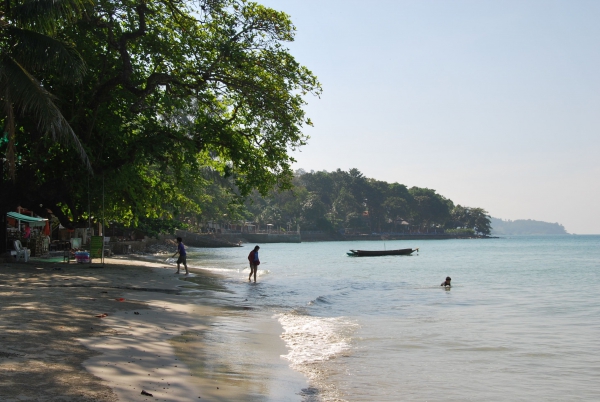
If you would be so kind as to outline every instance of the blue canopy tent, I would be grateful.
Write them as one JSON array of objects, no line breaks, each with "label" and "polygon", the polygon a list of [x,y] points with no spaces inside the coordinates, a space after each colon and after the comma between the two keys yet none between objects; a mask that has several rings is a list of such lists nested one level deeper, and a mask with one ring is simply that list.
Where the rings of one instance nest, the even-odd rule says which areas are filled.
[{"label": "blue canopy tent", "polygon": [[[20,227],[21,222],[25,222],[31,227],[45,227],[48,221],[48,219],[30,216],[14,212],[9,212],[5,215],[8,217],[14,219],[18,221],[18,227]],[[15,239],[14,246],[15,250],[11,250],[11,255],[16,255],[19,260],[19,256],[23,256],[26,263],[28,260],[30,251],[26,248],[22,247],[21,242]],[[10,247],[7,248],[10,250]]]},{"label": "blue canopy tent", "polygon": [[36,217],[29,216],[14,212],[8,212],[7,215],[10,218],[15,219],[21,222],[26,222],[31,227],[40,227],[45,226],[48,219]]}]

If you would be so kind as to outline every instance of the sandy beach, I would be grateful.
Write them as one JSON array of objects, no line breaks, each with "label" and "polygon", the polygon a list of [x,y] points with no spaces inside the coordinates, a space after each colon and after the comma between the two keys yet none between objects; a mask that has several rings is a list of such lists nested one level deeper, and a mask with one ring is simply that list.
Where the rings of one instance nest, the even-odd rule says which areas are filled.
[{"label": "sandy beach", "polygon": [[[107,259],[103,269],[83,264],[44,263],[38,262],[0,264],[0,401],[142,401],[146,400],[177,401],[206,400],[210,401],[301,400],[299,391],[307,386],[304,377],[292,370],[281,356],[287,353],[278,322],[249,314],[252,304],[230,305],[217,295],[219,277],[203,270],[192,270],[191,280],[182,281],[171,266],[152,262],[115,258]],[[227,338],[215,337],[215,328],[226,328]]]}]

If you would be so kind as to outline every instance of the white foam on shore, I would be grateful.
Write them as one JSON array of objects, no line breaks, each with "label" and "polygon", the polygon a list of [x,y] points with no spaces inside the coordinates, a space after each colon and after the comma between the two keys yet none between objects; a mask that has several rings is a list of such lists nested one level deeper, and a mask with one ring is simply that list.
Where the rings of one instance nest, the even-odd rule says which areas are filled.
[{"label": "white foam on shore", "polygon": [[[223,268],[215,266],[208,266],[204,265],[202,266],[192,265],[188,263],[188,269],[197,269],[201,270],[220,274],[228,276],[234,276],[237,274],[243,274],[248,275],[250,271],[249,267],[233,269],[229,268]],[[257,277],[267,275],[271,273],[271,271],[267,269],[257,269]],[[176,267],[176,259],[171,259],[171,258],[161,262],[171,266]],[[183,269],[183,266],[180,268]]]},{"label": "white foam on shore", "polygon": [[212,273],[217,273],[217,274],[225,276],[232,272],[232,270],[217,268],[202,266],[198,266],[188,265],[188,268],[191,269],[199,270]]},{"label": "white foam on shore", "polygon": [[356,322],[345,317],[314,317],[291,312],[275,315],[285,331],[281,336],[289,350],[289,354],[280,356],[290,362],[290,367],[302,373],[308,378],[311,385],[311,389],[316,390],[316,399],[305,393],[306,400],[332,401],[341,402],[345,400],[337,387],[328,380],[329,372],[327,362],[350,351],[352,336],[359,326]]},{"label": "white foam on shore", "polygon": [[284,329],[284,333],[281,335],[290,351],[287,355],[281,356],[291,362],[292,367],[326,361],[350,349],[350,342],[351,336],[358,327],[357,323],[344,317],[316,317],[291,313],[284,313],[276,316]]}]

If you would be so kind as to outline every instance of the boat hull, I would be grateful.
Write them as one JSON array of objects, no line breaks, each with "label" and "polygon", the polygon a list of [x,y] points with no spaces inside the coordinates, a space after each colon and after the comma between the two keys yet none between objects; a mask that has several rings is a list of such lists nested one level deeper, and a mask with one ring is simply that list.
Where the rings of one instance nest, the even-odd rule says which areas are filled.
[{"label": "boat hull", "polygon": [[351,250],[347,253],[349,256],[362,257],[384,256],[403,255],[409,255],[418,250],[418,248],[416,249],[406,248],[408,249],[388,250]]}]

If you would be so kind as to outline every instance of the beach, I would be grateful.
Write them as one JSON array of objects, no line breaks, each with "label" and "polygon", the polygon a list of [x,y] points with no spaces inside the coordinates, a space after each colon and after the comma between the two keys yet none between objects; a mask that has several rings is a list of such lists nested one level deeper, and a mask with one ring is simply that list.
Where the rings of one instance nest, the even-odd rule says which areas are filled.
[{"label": "beach", "polygon": [[[194,282],[182,281],[170,265],[123,258],[111,258],[100,268],[84,264],[47,263],[39,262],[0,264],[0,401],[124,401],[139,400],[184,401],[197,400],[222,401],[301,399],[297,392],[305,385],[303,376],[291,370],[281,356],[287,352],[280,335],[282,331],[276,320],[238,319],[237,311],[253,309],[250,304],[233,305],[216,296],[213,291],[219,280],[217,276],[203,270],[191,269]],[[235,344],[228,346],[238,348],[237,358],[219,359],[218,349],[210,346],[224,342],[205,342],[218,317],[219,323],[235,321]],[[186,291],[193,292],[194,298],[184,296]]]},{"label": "beach", "polygon": [[[262,244],[257,283],[249,283],[247,257],[254,244],[230,249],[186,248],[191,275],[174,275],[176,267],[154,255],[108,259],[104,269],[83,264],[39,263],[0,264],[0,401],[300,401],[304,402],[435,401],[531,401],[598,400],[600,361],[596,352],[600,323],[600,305],[595,301],[600,280],[600,236],[572,236],[568,235],[465,240],[433,240],[419,244],[403,241],[341,243]],[[414,255],[359,258],[346,256],[348,249],[382,249],[420,248]],[[446,276],[452,276],[452,288],[439,286]]]}]

